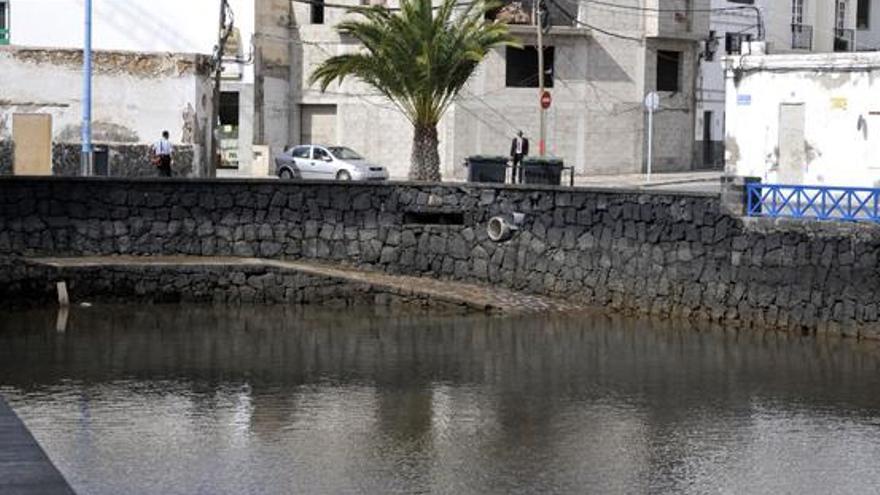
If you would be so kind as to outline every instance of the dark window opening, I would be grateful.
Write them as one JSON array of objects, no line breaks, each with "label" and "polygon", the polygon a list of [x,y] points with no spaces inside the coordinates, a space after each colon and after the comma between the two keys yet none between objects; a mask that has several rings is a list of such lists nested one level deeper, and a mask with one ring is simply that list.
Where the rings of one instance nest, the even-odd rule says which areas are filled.
[{"label": "dark window opening", "polygon": [[427,225],[464,225],[464,213],[431,212],[406,212],[404,215],[404,224]]},{"label": "dark window opening", "polygon": [[0,1],[0,45],[4,45],[9,44],[8,6],[8,2],[4,1]]},{"label": "dark window opening", "polygon": [[870,14],[871,0],[858,0],[857,5],[856,20],[856,24],[858,29],[870,29]]},{"label": "dark window opening", "polygon": [[221,92],[220,99],[219,115],[220,125],[223,126],[233,126],[237,127],[239,124],[239,92]]},{"label": "dark window opening", "polygon": [[680,86],[681,52],[673,51],[657,50],[657,68],[656,87],[658,91],[679,92]]},{"label": "dark window opening", "polygon": [[[510,47],[506,48],[506,87],[533,88],[539,87],[538,80],[538,55],[537,48],[533,46],[527,46],[521,49]],[[544,86],[552,89],[554,78],[554,58],[555,52],[554,47],[544,47]]]},{"label": "dark window opening", "polygon": [[311,4],[311,24],[324,24],[324,0],[313,0]]},{"label": "dark window opening", "polygon": [[239,162],[238,153],[239,111],[239,93],[225,91],[220,93],[220,102],[218,110],[219,129],[218,133],[219,141],[219,149],[221,158],[220,168],[236,168]]},{"label": "dark window opening", "polygon": [[725,52],[728,54],[740,54],[741,50],[742,44],[752,40],[752,34],[744,33],[726,33],[725,38]]},{"label": "dark window opening", "polygon": [[754,0],[727,0],[732,3],[745,4],[754,4]]}]

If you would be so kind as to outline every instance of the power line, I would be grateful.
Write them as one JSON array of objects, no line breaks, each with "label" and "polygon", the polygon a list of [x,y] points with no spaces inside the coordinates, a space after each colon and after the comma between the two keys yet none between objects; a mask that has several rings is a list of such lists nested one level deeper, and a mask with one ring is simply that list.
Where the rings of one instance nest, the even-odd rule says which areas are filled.
[{"label": "power line", "polygon": [[[378,6],[362,5],[350,5],[324,2],[323,0],[290,0],[291,2],[296,3],[305,4],[327,8],[333,8],[349,10],[367,10]],[[465,7],[473,5],[478,2],[462,2],[454,4],[454,7]],[[390,11],[400,11],[400,7],[381,7],[385,10]],[[436,6],[432,6],[432,10],[436,10],[442,7],[438,5]]]},{"label": "power line", "polygon": [[750,10],[756,8],[751,6],[720,7],[710,8],[661,8],[643,7],[611,3],[606,1],[598,0],[579,0],[583,3],[606,6],[606,7],[647,12],[656,12],[660,13],[665,12],[675,13],[680,12],[708,13],[741,10]]},{"label": "power line", "polygon": [[572,21],[577,24],[581,25],[593,30],[609,36],[630,41],[643,42],[643,39],[609,31],[590,24],[579,20],[576,16],[572,14],[555,0],[549,0],[556,8]]},{"label": "power line", "polygon": [[[612,9],[618,9],[639,12],[664,13],[679,13],[683,12],[692,13],[718,13],[742,11],[753,11],[757,18],[757,25],[759,38],[763,38],[764,28],[762,15],[760,9],[756,6],[748,5],[729,7],[701,8],[656,8],[617,4],[599,0],[580,0],[580,3],[596,5]],[[577,23],[584,25],[587,24],[573,18],[571,14],[563,9],[555,0],[549,0],[569,17]],[[574,6],[580,6],[572,0],[563,0]],[[592,27],[598,31],[603,32],[602,30]]]}]

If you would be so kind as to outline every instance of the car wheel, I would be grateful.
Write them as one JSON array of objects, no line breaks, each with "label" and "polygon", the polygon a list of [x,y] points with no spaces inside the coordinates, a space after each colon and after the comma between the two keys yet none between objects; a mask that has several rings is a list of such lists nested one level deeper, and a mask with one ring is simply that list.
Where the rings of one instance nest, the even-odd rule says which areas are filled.
[{"label": "car wheel", "polygon": [[336,179],[342,181],[350,181],[352,177],[351,178],[351,174],[347,171],[345,170],[341,170],[336,174]]},{"label": "car wheel", "polygon": [[285,180],[293,179],[294,177],[293,173],[288,169],[282,169],[278,176],[282,179],[287,179]]}]

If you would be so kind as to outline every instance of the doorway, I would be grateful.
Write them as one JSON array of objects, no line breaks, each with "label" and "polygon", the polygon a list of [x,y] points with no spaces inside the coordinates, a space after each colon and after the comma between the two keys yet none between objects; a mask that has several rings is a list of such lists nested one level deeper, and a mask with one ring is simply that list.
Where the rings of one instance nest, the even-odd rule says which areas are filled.
[{"label": "doorway", "polygon": [[48,114],[21,114],[15,113],[13,117],[13,140],[15,147],[13,170],[13,175],[52,175],[51,155],[52,139],[52,117]]},{"label": "doorway", "polygon": [[703,120],[703,164],[704,168],[711,168],[714,164],[714,144],[712,140],[712,111],[704,111]]},{"label": "doorway", "polygon": [[777,181],[784,184],[799,184],[803,182],[806,161],[805,144],[805,107],[803,103],[784,103],[780,105],[779,130],[779,152]]}]

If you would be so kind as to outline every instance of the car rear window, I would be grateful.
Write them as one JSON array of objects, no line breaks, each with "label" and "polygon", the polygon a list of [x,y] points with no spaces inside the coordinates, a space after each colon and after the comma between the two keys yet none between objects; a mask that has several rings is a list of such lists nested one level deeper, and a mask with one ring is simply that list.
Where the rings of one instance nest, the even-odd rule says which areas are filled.
[{"label": "car rear window", "polygon": [[292,150],[291,156],[295,158],[302,158],[307,159],[309,156],[309,147],[297,147]]}]

